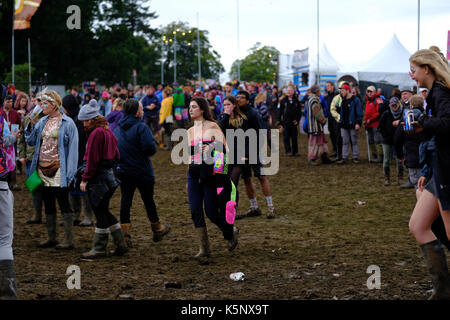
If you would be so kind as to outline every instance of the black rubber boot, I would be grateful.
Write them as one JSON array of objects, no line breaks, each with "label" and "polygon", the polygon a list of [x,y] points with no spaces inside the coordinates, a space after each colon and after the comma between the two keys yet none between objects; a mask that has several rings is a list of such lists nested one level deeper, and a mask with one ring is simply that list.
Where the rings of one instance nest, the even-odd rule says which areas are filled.
[{"label": "black rubber boot", "polygon": [[425,260],[427,264],[428,270],[430,274],[434,288],[433,293],[429,300],[450,300],[450,278],[448,268],[444,251],[441,242],[438,240],[430,242],[420,246],[424,255]]},{"label": "black rubber boot", "polygon": [[16,278],[14,268],[14,264],[13,260],[0,260],[0,300],[17,300],[17,291]]},{"label": "black rubber boot", "polygon": [[384,186],[389,186],[390,184],[390,168],[388,167],[384,167],[384,171],[385,181]]}]

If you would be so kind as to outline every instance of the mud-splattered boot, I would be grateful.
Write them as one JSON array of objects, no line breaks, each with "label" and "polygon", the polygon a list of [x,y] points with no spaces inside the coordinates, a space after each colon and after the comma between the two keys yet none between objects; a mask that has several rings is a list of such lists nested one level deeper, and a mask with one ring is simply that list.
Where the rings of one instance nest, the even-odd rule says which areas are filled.
[{"label": "mud-splattered boot", "polygon": [[206,224],[205,226],[197,228],[196,229],[196,230],[200,244],[199,252],[194,256],[193,255],[192,259],[196,260],[201,264],[207,264],[209,263],[209,259],[211,256],[210,246]]},{"label": "mud-splattered boot", "polygon": [[126,244],[128,248],[132,248],[132,244],[130,232],[131,224],[129,223],[122,223],[121,226],[122,231]]},{"label": "mud-splattered boot", "polygon": [[115,251],[111,251],[111,254],[118,256],[122,256],[129,251],[129,250],[125,242],[121,227],[119,223],[117,223],[109,228],[112,238],[116,247]]},{"label": "mud-splattered boot", "polygon": [[63,242],[57,245],[56,245],[55,249],[62,250],[69,250],[74,249],[73,240],[73,229],[74,217],[73,213],[64,213],[63,216],[63,221],[64,237]]},{"label": "mud-splattered boot", "polygon": [[0,260],[0,300],[17,300],[17,289],[15,272],[14,267],[14,260]]},{"label": "mud-splattered boot", "polygon": [[439,240],[437,240],[424,244],[420,246],[424,255],[427,265],[432,281],[434,290],[429,300],[450,300],[450,278],[447,264],[445,255],[442,244]]},{"label": "mud-splattered boot", "polygon": [[95,230],[93,242],[93,246],[91,250],[87,252],[82,254],[82,258],[87,259],[94,259],[104,257],[108,254],[106,250],[108,241],[109,234],[109,230],[108,229],[104,229],[96,228]]},{"label": "mud-splattered boot", "polygon": [[152,221],[151,226],[153,233],[153,240],[154,242],[158,242],[162,240],[164,236],[168,234],[170,231],[170,224],[169,224],[165,222],[162,223],[160,221],[153,223]]},{"label": "mud-splattered boot", "polygon": [[59,243],[56,239],[56,230],[57,226],[56,223],[57,218],[56,214],[51,214],[53,215],[46,215],[46,226],[48,234],[48,237],[46,241],[42,242],[37,246],[40,248],[49,248],[54,247]]},{"label": "mud-splattered boot", "polygon": [[388,167],[384,167],[384,173],[385,179],[384,186],[390,186],[390,168]]}]

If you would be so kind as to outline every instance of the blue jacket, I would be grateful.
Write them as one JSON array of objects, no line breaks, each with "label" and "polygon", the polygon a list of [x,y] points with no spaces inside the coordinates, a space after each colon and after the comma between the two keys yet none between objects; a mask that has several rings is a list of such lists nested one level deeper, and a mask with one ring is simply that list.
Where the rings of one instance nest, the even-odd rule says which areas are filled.
[{"label": "blue jacket", "polygon": [[[153,95],[146,95],[141,101],[142,104],[144,109],[144,116],[146,117],[157,116],[159,113],[159,109],[160,111],[161,104],[158,98],[155,94],[151,94]],[[152,110],[148,110],[147,107],[148,106],[152,105],[150,104],[155,104],[156,108],[155,108]]]},{"label": "blue jacket", "polygon": [[[58,149],[60,160],[61,186],[63,188],[68,187],[76,174],[78,163],[78,142],[79,140],[77,127],[71,118],[63,114],[58,136]],[[29,172],[34,172],[37,167],[39,159],[42,132],[49,116],[45,116],[39,120],[39,121],[34,127],[32,131],[25,130],[25,135],[26,143],[31,146],[36,146],[35,151]]]},{"label": "blue jacket", "polygon": [[118,173],[123,173],[144,181],[154,181],[154,174],[150,157],[156,153],[157,147],[150,129],[142,120],[133,115],[126,114],[124,118],[121,119],[114,133],[118,140],[118,146],[120,154],[120,158],[118,166]]},{"label": "blue jacket", "polygon": [[345,112],[343,107],[344,101],[341,103],[340,118],[340,125],[341,127],[345,127],[349,126],[353,128],[357,124],[361,126],[362,124],[362,117],[363,117],[361,101],[358,97],[354,96],[353,96],[349,99],[351,99],[349,107],[349,112],[348,123],[344,123],[344,112]]},{"label": "blue jacket", "polygon": [[99,99],[97,103],[99,110],[100,114],[105,117],[109,115],[109,114],[112,110],[112,104],[110,100],[104,101],[103,99]]}]

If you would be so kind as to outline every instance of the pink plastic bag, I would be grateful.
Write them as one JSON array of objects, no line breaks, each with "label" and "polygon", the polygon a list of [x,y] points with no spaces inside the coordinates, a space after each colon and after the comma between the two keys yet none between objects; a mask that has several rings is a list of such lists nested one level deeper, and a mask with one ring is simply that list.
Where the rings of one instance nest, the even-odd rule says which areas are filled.
[{"label": "pink plastic bag", "polygon": [[236,208],[235,210],[236,204],[236,202],[234,201],[228,201],[226,205],[226,220],[228,224],[233,225],[235,220],[236,212]]}]

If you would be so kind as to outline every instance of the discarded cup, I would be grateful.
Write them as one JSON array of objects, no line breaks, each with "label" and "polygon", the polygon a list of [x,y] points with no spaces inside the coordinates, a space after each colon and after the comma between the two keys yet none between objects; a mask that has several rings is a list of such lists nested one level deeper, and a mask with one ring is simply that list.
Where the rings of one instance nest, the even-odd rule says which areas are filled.
[{"label": "discarded cup", "polygon": [[366,202],[360,201],[358,201],[358,205],[362,206],[366,204]]},{"label": "discarded cup", "polygon": [[236,272],[238,273],[234,273],[230,274],[230,279],[236,281],[243,281],[245,280],[245,276],[244,273],[240,272]]}]

